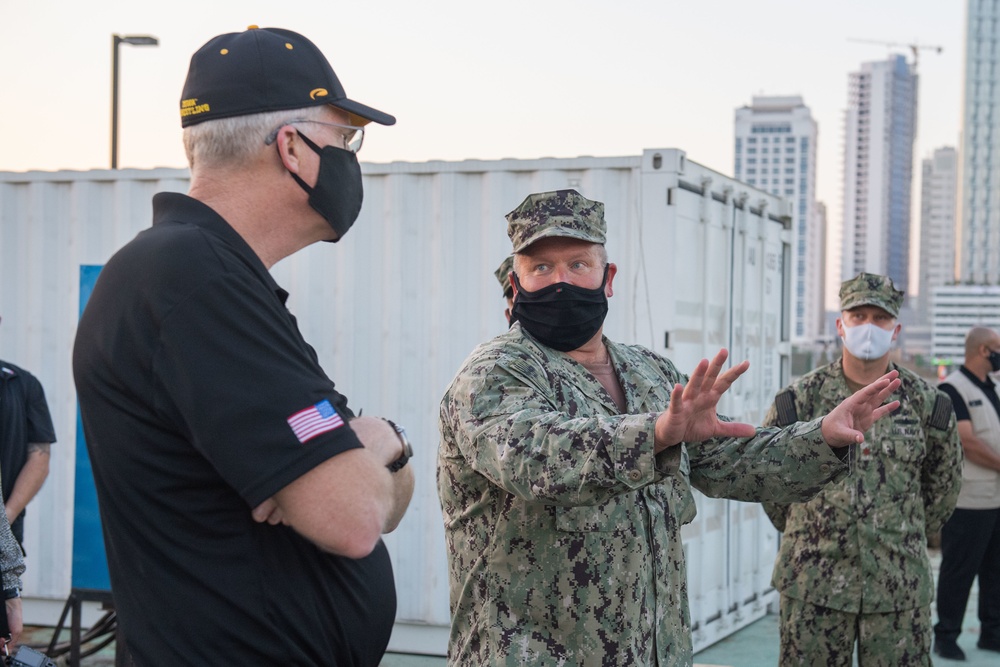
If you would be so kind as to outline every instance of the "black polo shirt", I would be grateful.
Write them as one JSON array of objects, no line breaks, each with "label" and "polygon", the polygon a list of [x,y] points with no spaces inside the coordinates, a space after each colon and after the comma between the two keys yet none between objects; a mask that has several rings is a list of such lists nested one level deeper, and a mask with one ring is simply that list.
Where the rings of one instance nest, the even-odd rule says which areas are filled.
[{"label": "black polo shirt", "polygon": [[115,254],[103,268],[79,324],[73,356],[74,373],[99,502],[113,592],[122,629],[139,665],[200,664],[377,665],[387,644],[395,613],[395,590],[388,556],[381,542],[371,556],[356,561],[327,554],[289,528],[253,522],[251,509],[320,463],[360,444],[345,420],[352,415],[284,305],[286,295],[243,239],[209,207],[182,194],[162,193],[153,197],[154,224]]},{"label": "black polo shirt", "polygon": [[[42,385],[31,373],[11,363],[0,360],[0,480],[3,502],[7,501],[27,460],[28,445],[32,443],[55,443],[56,437]],[[23,542],[23,526],[26,508],[10,526],[18,542]]]}]

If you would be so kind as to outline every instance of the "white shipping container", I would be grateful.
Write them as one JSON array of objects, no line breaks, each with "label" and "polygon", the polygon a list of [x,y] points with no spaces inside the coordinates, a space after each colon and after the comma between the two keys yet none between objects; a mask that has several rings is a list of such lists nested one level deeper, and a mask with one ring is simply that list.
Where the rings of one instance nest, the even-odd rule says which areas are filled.
[{"label": "white shipping container", "polygon": [[[416,493],[401,527],[385,538],[394,561],[399,603],[391,650],[445,654],[449,619],[443,529],[435,482],[438,401],[457,368],[475,345],[505,330],[504,303],[493,272],[510,250],[504,215],[531,193],[570,187],[606,204],[609,258],[620,267],[604,331],[614,340],[642,344],[672,359],[684,372],[725,346],[734,360],[750,359],[752,367],[725,398],[721,413],[757,424],[775,393],[788,380],[789,212],[786,202],[690,161],[677,149],[650,149],[631,157],[364,164],[365,204],[360,218],[342,243],[315,245],[278,264],[272,273],[291,294],[288,304],[325,368],[356,411],[391,417],[406,427],[415,446]],[[0,356],[35,373],[45,386],[58,435],[50,478],[29,509],[27,524],[26,622],[53,623],[74,582],[74,563],[89,556],[73,544],[74,517],[89,509],[74,506],[74,482],[89,483],[75,456],[77,411],[69,357],[79,314],[83,267],[100,265],[151,221],[151,196],[157,191],[187,191],[186,169],[0,173]],[[697,519],[684,530],[696,651],[760,617],[774,597],[769,581],[778,536],[757,505],[699,497]]]}]

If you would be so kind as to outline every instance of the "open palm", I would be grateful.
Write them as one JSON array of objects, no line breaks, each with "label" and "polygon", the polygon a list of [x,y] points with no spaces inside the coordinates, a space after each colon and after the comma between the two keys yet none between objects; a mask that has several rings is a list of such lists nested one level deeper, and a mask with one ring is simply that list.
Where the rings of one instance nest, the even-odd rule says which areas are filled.
[{"label": "open palm", "polygon": [[754,435],[756,428],[750,424],[720,421],[717,414],[717,406],[722,396],[749,367],[749,362],[745,361],[723,372],[722,368],[728,356],[727,349],[721,349],[711,361],[702,359],[692,373],[686,385],[676,384],[672,391],[668,409],[658,417],[655,427],[656,452],[683,442],[698,442],[715,437],[748,437]]}]

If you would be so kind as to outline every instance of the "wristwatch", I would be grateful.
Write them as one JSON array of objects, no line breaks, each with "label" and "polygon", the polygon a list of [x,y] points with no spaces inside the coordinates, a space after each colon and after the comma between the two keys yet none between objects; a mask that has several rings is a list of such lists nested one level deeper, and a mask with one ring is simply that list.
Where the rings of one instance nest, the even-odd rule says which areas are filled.
[{"label": "wristwatch", "polygon": [[404,428],[396,424],[391,420],[383,418],[396,432],[402,444],[402,452],[399,457],[387,465],[390,472],[395,473],[402,469],[413,455],[413,449],[408,439]]}]

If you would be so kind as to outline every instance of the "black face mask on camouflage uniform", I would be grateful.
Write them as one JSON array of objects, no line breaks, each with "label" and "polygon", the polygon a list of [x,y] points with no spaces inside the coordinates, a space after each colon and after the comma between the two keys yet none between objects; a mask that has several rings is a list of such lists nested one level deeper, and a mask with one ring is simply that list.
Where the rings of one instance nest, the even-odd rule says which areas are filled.
[{"label": "black face mask on camouflage uniform", "polygon": [[511,313],[511,326],[516,320],[533,337],[544,345],[563,352],[575,350],[592,338],[601,327],[608,311],[608,304],[605,289],[608,273],[606,265],[602,285],[595,289],[586,289],[563,282],[550,285],[533,292],[524,291],[516,274],[512,274],[517,293]]}]

